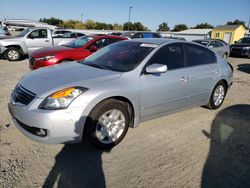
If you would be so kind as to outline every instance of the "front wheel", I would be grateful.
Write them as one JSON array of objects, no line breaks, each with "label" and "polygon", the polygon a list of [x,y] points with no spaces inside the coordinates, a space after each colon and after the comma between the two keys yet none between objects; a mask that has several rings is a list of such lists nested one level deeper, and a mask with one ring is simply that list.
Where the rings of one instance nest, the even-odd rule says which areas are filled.
[{"label": "front wheel", "polygon": [[18,61],[20,60],[22,56],[19,50],[15,48],[11,47],[7,49],[4,54],[5,59],[9,60],[10,61]]},{"label": "front wheel", "polygon": [[84,136],[90,144],[98,148],[103,149],[110,149],[116,145],[121,142],[121,141],[125,136],[127,132],[129,125],[129,119],[130,121],[129,114],[127,104],[123,102],[112,99],[107,99],[96,106],[91,112],[86,121],[84,129]]},{"label": "front wheel", "polygon": [[213,109],[218,109],[222,104],[226,95],[227,89],[225,83],[223,81],[219,81],[215,86],[211,94],[208,106],[208,108]]}]

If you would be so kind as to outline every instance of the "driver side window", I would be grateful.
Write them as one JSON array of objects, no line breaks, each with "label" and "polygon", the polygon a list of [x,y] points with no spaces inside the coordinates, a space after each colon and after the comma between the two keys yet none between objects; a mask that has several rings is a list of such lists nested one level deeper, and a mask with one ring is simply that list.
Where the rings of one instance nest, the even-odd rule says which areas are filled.
[{"label": "driver side window", "polygon": [[39,30],[35,30],[30,33],[28,37],[33,38],[47,38],[47,30],[45,29],[37,29]]},{"label": "driver side window", "polygon": [[158,50],[149,61],[149,64],[147,65],[154,64],[160,64],[167,65],[168,69],[168,70],[172,70],[185,67],[185,63],[184,58],[183,48],[181,44],[169,44],[171,45],[167,45]]},{"label": "driver side window", "polygon": [[108,39],[102,39],[98,40],[90,45],[89,48],[89,49],[93,46],[95,46],[99,49],[104,47],[108,45],[109,44]]}]

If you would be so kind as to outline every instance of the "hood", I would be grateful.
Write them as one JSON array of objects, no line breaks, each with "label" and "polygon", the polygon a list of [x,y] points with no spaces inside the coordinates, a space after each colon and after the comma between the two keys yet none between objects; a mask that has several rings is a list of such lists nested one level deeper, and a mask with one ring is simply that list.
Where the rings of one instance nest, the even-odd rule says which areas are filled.
[{"label": "hood", "polygon": [[[0,37],[0,43],[4,44],[6,41],[7,43],[11,41],[11,42],[14,41],[20,42],[20,40],[24,39],[21,37],[12,36],[8,36],[3,38]],[[8,43],[7,45],[9,45]]]},{"label": "hood", "polygon": [[0,34],[0,40],[3,39],[9,39],[18,38],[15,36],[1,36]]},{"label": "hood", "polygon": [[32,53],[31,52],[30,56],[35,57],[42,57],[48,55],[54,55],[58,53],[63,53],[65,51],[74,50],[74,48],[70,48],[65,46],[55,46],[53,47],[46,47],[36,50]]},{"label": "hood", "polygon": [[121,73],[92,67],[75,62],[66,63],[40,69],[33,71],[22,79],[19,84],[28,90],[36,94],[37,97],[44,98],[53,93],[57,91],[68,87],[79,86],[88,88],[92,86],[108,80],[117,78],[121,76]]},{"label": "hood", "polygon": [[248,43],[236,43],[230,46],[233,47],[246,47],[250,46],[250,44]]}]

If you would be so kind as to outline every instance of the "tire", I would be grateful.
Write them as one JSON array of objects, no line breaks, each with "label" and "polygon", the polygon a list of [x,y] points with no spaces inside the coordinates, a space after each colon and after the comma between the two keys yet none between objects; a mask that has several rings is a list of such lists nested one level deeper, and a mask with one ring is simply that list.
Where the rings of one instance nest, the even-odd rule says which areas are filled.
[{"label": "tire", "polygon": [[227,92],[227,88],[224,82],[223,81],[219,81],[215,86],[216,87],[214,87],[209,100],[209,104],[206,106],[210,109],[218,109],[222,104],[225,98]]},{"label": "tire", "polygon": [[16,48],[12,47],[11,47],[7,49],[4,54],[5,59],[9,60],[10,61],[19,61],[21,59],[22,55],[20,51]]},{"label": "tire", "polygon": [[96,105],[90,113],[85,124],[84,131],[83,135],[87,142],[99,149],[108,150],[120,143],[125,136],[128,130],[130,117],[127,104],[121,101],[113,99],[108,99]]},{"label": "tire", "polygon": [[228,55],[226,54],[228,53],[224,53],[222,57],[224,60],[227,60]]}]

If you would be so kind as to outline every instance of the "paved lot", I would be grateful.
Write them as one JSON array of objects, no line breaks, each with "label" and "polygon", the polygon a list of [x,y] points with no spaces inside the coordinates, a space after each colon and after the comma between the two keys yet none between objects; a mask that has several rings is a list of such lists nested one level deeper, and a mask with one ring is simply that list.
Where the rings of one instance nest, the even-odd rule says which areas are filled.
[{"label": "paved lot", "polygon": [[229,62],[234,66],[234,85],[229,91],[222,107],[213,111],[199,107],[166,116],[143,123],[137,129],[130,129],[126,137],[119,145],[109,152],[102,152],[85,145],[47,145],[33,142],[24,136],[15,128],[7,111],[7,105],[11,90],[20,78],[29,72],[27,60],[19,62],[10,62],[0,59],[0,183],[0,187],[89,187],[143,187],[250,187],[250,91],[250,59],[238,58],[229,58]]}]

